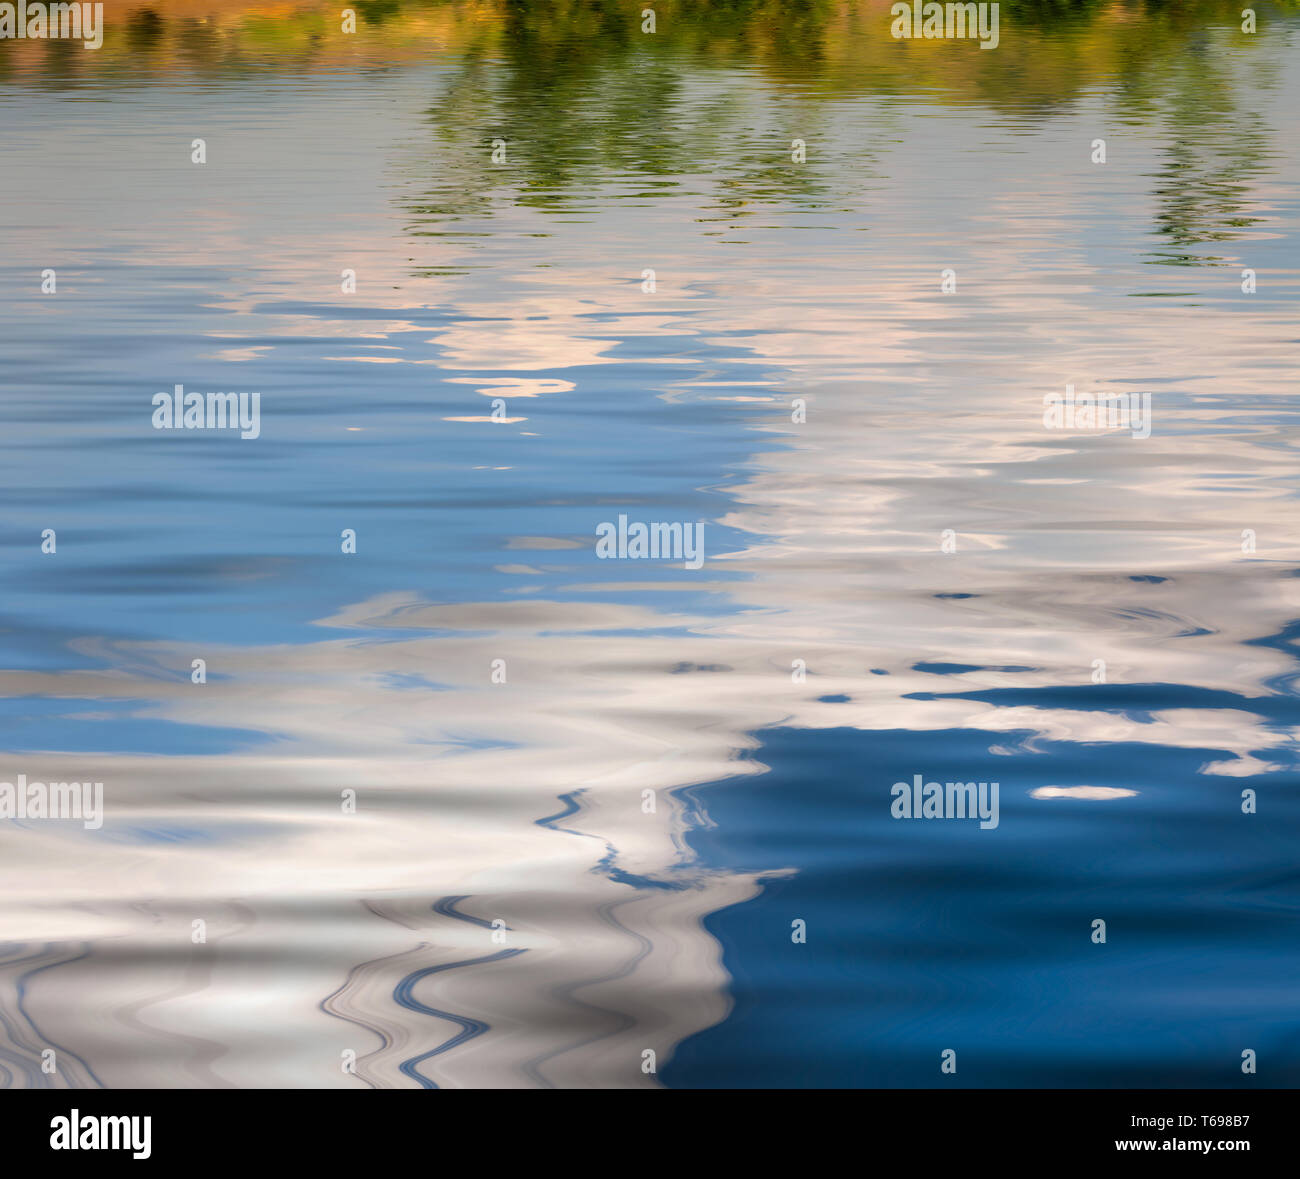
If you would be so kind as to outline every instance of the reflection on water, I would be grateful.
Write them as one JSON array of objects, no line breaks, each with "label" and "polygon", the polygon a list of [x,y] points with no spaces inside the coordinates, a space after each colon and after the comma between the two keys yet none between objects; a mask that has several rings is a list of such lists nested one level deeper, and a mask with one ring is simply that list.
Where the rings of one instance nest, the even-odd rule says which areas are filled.
[{"label": "reflection on water", "polygon": [[[104,781],[104,827],[24,818],[0,826],[0,1081],[15,1086],[361,1087],[934,1084],[940,1051],[957,1049],[963,1085],[1241,1084],[1240,1051],[1256,1049],[1267,1086],[1300,1082],[1288,1004],[1295,971],[1297,483],[1297,6],[1261,4],[1259,32],[1242,34],[1237,4],[1004,4],[1000,46],[891,40],[888,3],[661,4],[652,37],[626,5],[358,4],[358,32],[342,34],[334,7],[180,2],[155,9],[110,2],[102,51],[54,43],[0,43],[5,540],[0,780]],[[914,776],[1002,783],[999,827],[891,821],[890,786]],[[171,387],[261,392],[261,437],[151,429],[152,395]],[[596,559],[595,527],[617,518],[705,522],[705,565]],[[1150,394],[1152,436],[1045,430],[1042,397],[1068,385],[1091,394]]]}]

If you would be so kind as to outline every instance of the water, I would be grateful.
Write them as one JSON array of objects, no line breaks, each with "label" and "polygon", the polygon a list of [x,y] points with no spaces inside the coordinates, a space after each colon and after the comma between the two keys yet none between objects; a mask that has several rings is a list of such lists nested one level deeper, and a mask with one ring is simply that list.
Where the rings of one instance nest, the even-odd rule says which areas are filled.
[{"label": "water", "polygon": [[[104,782],[104,826],[26,818],[0,825],[0,1080],[12,1086],[1282,1086],[1300,1083],[1297,1031],[1297,441],[1300,9],[1264,3],[1249,35],[1235,3],[1002,5],[1000,46],[892,40],[888,4],[659,4],[654,35],[628,5],[358,4],[358,32],[342,34],[335,6],[108,3],[104,46],[0,42],[0,307],[3,402],[2,780]],[[261,434],[152,428],[153,395],[175,387],[261,394]],[[999,782],[999,824],[891,818],[891,786],[914,779]],[[703,524],[704,563],[597,558],[596,528],[618,519]],[[1150,396],[1151,432],[1046,430],[1043,398],[1077,392]]]}]

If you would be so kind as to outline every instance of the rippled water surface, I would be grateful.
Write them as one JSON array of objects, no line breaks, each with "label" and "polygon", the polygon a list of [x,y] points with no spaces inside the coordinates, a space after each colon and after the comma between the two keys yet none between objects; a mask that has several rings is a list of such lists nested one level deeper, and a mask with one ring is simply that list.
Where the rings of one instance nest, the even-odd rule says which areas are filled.
[{"label": "rippled water surface", "polygon": [[[1241,32],[1240,3],[1002,3],[999,45],[892,39],[888,2],[660,3],[649,34],[636,4],[357,3],[357,32],[343,33],[337,5],[108,2],[104,44],[0,41],[0,385],[3,506],[0,625],[0,780],[103,782],[103,827],[29,817],[0,822],[0,1081],[14,1087],[915,1086],[1271,1086],[1300,1084],[1297,697],[1300,308],[1300,6],[1261,2],[1256,33]],[[260,433],[152,428],[154,394],[184,389],[260,393]],[[999,822],[894,819],[890,787],[914,779],[1000,784]],[[703,524],[703,562],[600,558],[597,528],[618,520]],[[1150,395],[1151,431],[1046,429],[1044,395]]]}]

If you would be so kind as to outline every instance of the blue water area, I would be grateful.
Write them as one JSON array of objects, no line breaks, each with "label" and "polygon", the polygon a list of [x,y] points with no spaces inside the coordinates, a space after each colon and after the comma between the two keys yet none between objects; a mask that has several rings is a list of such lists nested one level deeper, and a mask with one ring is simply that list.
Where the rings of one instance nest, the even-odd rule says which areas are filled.
[{"label": "blue water area", "polygon": [[[712,867],[772,874],[756,899],[711,915],[705,923],[722,945],[736,1006],[728,1020],[685,1041],[664,1071],[665,1084],[679,1087],[966,1086],[973,1087],[1288,1087],[1300,1084],[1293,988],[1300,968],[1294,836],[1300,816],[1295,772],[1259,780],[1197,776],[1205,752],[1134,744],[1099,747],[1044,741],[1033,755],[989,757],[990,734],[969,730],[916,733],[781,729],[766,732],[755,757],[771,769],[689,792],[711,821],[690,836],[690,843]],[[918,774],[939,782],[997,778],[1000,784],[1000,824],[984,831],[971,819],[892,819],[890,786]],[[1099,801],[1031,798],[1046,762],[1052,775],[1137,791],[1135,796]],[[1260,814],[1242,814],[1241,790],[1258,787]],[[1242,1074],[1241,1052],[1255,1050],[1264,1076]],[[956,1073],[940,1072],[942,1052],[956,1051]],[[806,943],[791,940],[794,921],[806,922]],[[1106,921],[1104,945],[1091,940],[1097,918]]]},{"label": "blue water area", "polygon": [[[37,697],[0,697],[0,742],[12,752],[56,749],[67,754],[85,752],[208,755],[229,753],[268,744],[274,735],[254,729],[235,729],[178,722],[132,713],[147,707],[147,701],[45,699]],[[194,691],[202,691],[201,685],[193,685]]]}]

